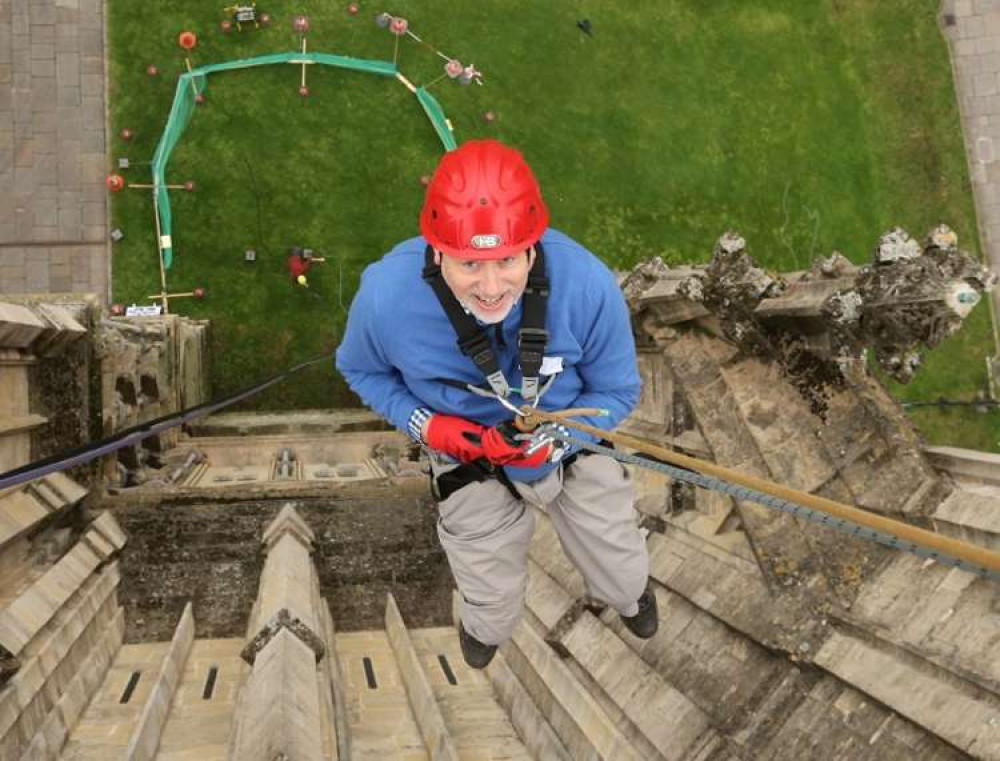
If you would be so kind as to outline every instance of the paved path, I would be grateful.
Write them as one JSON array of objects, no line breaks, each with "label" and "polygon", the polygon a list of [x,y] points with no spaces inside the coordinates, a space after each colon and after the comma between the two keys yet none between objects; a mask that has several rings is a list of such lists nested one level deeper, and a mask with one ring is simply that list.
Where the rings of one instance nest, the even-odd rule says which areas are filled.
[{"label": "paved path", "polygon": [[0,293],[88,291],[106,296],[108,289],[109,250],[107,223],[105,112],[103,0],[0,0]]},{"label": "paved path", "polygon": [[[992,269],[1000,273],[1000,0],[943,0],[941,7],[941,24],[951,48],[956,89],[980,231],[981,245]],[[1000,287],[994,289],[992,296],[996,313],[1000,315]]]}]

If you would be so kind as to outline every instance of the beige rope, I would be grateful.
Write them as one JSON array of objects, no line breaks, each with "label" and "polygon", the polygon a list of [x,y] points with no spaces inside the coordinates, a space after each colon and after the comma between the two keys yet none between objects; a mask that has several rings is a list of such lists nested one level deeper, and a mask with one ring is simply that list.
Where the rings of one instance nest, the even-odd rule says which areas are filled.
[{"label": "beige rope", "polygon": [[681,454],[641,439],[624,434],[610,432],[593,426],[568,419],[567,413],[581,414],[581,410],[570,410],[560,413],[552,413],[524,406],[522,410],[527,423],[534,426],[541,422],[554,422],[647,454],[673,465],[691,470],[770,495],[870,529],[901,538],[927,549],[935,550],[1000,574],[1000,555],[985,548],[854,507],[729,469],[719,465]]}]

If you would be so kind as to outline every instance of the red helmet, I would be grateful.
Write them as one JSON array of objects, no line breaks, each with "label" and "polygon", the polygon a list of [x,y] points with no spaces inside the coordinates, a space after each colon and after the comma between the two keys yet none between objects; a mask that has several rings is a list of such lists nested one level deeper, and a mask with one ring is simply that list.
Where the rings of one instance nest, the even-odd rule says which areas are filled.
[{"label": "red helmet", "polygon": [[548,225],[549,215],[536,179],[520,152],[495,140],[473,140],[443,156],[429,184],[420,220],[421,232],[430,245],[448,255],[463,259],[500,259],[522,252],[537,242]]}]

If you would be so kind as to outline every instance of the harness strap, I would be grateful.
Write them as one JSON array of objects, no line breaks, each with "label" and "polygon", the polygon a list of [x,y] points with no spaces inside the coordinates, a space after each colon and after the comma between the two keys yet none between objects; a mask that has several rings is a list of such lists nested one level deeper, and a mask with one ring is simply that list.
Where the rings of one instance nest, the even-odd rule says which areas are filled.
[{"label": "harness strap", "polygon": [[521,397],[528,402],[533,402],[539,395],[539,377],[546,345],[549,337],[546,328],[546,309],[550,288],[550,282],[546,274],[544,250],[540,241],[536,245],[536,259],[529,274],[525,291],[521,326],[519,330],[519,359],[522,375]]},{"label": "harness strap", "polygon": [[443,502],[452,494],[471,483],[477,483],[492,479],[498,480],[511,494],[518,501],[523,499],[502,467],[494,466],[485,459],[481,459],[463,464],[436,477],[431,471],[431,494],[437,502]]}]

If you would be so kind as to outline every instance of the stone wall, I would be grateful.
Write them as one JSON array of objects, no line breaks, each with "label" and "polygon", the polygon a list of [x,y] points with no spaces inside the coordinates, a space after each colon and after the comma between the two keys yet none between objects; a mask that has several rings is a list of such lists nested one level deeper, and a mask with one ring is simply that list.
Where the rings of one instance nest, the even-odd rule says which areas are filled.
[{"label": "stone wall", "polygon": [[[267,501],[207,502],[155,501],[145,505],[125,503],[115,512],[131,539],[124,556],[122,600],[128,611],[127,642],[167,639],[186,601],[192,599],[200,637],[238,636],[244,631],[263,563],[259,536],[284,501]],[[386,593],[392,591],[408,621],[417,626],[440,625],[448,620],[448,595],[452,582],[446,561],[436,541],[435,516],[423,481],[408,487],[372,487],[368,493],[296,500],[297,509],[316,533],[315,561],[322,590],[340,630],[381,628]]]}]

